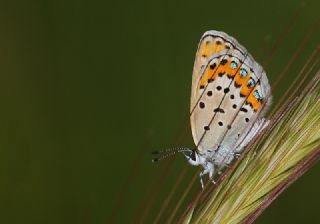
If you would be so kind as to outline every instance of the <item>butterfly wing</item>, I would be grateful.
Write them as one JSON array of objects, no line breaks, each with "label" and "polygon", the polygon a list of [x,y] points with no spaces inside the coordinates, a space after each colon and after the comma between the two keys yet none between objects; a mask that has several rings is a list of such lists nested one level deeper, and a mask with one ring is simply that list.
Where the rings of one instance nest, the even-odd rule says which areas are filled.
[{"label": "butterfly wing", "polygon": [[242,46],[233,38],[223,32],[215,31],[208,31],[203,36],[200,41],[196,55],[193,72],[191,97],[190,114],[192,132],[195,143],[199,152],[203,153],[207,150],[216,150],[221,144],[226,149],[234,149],[241,138],[249,133],[250,128],[263,113],[270,103],[270,87],[265,73],[262,68]]}]

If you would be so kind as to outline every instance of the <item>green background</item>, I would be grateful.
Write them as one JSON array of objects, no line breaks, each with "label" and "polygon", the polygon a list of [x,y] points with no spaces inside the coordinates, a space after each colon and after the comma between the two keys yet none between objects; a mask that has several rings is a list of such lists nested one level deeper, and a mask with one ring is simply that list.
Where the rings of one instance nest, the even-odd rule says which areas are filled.
[{"label": "green background", "polygon": [[[270,53],[284,30],[289,29],[282,42],[277,46],[266,70],[271,83],[276,79],[290,59],[308,30],[319,16],[320,1],[304,1],[304,8],[299,8],[301,1],[212,1],[190,1],[186,0],[172,1],[129,1],[44,1],[31,0],[22,2],[11,1],[0,3],[0,116],[0,223],[152,223],[182,171],[186,174],[165,207],[159,223],[165,223],[197,169],[188,165],[181,156],[156,164],[151,163],[150,151],[177,146],[193,147],[188,118],[192,66],[197,45],[202,33],[209,29],[222,30],[233,36],[251,52],[258,62],[262,62]],[[277,199],[255,223],[319,223],[320,168],[319,163]],[[287,72],[285,77],[273,92],[276,103],[319,41],[320,33],[316,28]],[[198,179],[181,207],[184,208],[200,189]]]}]

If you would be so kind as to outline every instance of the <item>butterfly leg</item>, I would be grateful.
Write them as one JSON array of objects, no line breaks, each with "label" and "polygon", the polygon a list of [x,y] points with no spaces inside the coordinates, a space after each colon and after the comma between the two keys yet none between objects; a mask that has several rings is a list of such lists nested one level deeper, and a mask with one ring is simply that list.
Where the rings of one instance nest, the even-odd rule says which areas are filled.
[{"label": "butterfly leg", "polygon": [[199,174],[200,180],[202,191],[204,188],[204,186],[202,176],[203,176],[202,172]]},{"label": "butterfly leg", "polygon": [[215,164],[208,162],[205,166],[203,171],[199,174],[201,186],[203,190],[204,188],[203,177],[204,175],[209,174],[209,177],[211,181],[215,184],[216,183],[213,179],[214,169],[214,165]]},{"label": "butterfly leg", "polygon": [[205,171],[204,169],[201,173],[200,171],[199,178],[200,176],[200,181],[202,189],[203,190],[204,189],[203,176],[209,172],[205,169]]},{"label": "butterfly leg", "polygon": [[212,168],[211,166],[209,173],[209,177],[212,183],[215,184],[216,184],[216,183],[213,178],[214,172],[215,171],[214,166],[215,165],[211,164]]}]

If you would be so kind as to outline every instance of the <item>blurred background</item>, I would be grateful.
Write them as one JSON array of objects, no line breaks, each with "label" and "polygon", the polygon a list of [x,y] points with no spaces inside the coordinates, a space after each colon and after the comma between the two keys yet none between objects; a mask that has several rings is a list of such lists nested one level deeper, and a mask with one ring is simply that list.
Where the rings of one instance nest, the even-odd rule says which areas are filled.
[{"label": "blurred background", "polygon": [[[233,36],[250,51],[257,61],[264,65],[271,84],[279,82],[273,92],[275,105],[318,44],[320,39],[319,18],[320,1],[275,0],[263,1],[149,1],[145,0],[131,1],[48,1],[31,0],[19,2],[13,1],[2,2],[0,6],[0,95],[1,103],[0,116],[0,223],[175,223],[188,204],[201,189],[196,174],[199,169],[188,165],[181,155],[155,164],[151,162],[151,151],[177,146],[194,147],[189,125],[189,102],[193,61],[199,38],[208,29],[222,30]],[[272,204],[255,223],[319,223],[320,164],[318,164],[295,183]],[[281,75],[285,77],[276,81]]]}]

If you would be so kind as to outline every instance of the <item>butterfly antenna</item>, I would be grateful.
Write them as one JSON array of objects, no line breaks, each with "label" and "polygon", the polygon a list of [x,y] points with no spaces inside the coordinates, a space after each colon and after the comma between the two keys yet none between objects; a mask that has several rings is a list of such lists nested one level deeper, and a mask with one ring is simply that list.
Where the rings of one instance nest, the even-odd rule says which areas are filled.
[{"label": "butterfly antenna", "polygon": [[161,155],[157,158],[152,159],[152,162],[157,162],[162,160],[168,157],[175,155],[177,153],[189,151],[193,151],[191,149],[183,147],[177,147],[175,148],[171,148],[163,150],[153,151],[152,154],[155,155]]}]

